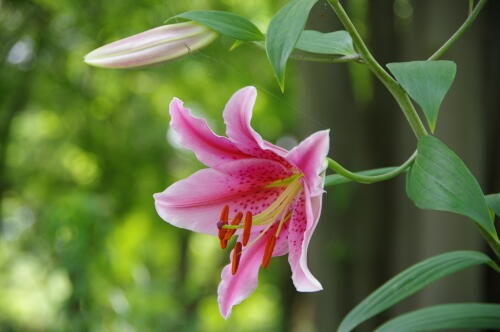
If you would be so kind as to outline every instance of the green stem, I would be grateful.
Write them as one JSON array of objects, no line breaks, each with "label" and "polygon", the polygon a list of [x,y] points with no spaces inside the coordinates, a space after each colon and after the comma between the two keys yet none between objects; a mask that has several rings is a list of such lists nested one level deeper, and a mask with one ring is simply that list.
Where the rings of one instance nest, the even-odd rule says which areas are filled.
[{"label": "green stem", "polygon": [[477,17],[479,13],[487,2],[487,0],[480,0],[469,15],[465,21],[453,35],[436,51],[433,55],[428,58],[428,60],[436,60],[442,56],[461,36],[465,31],[474,21]]},{"label": "green stem", "polygon": [[485,231],[479,226],[478,227],[483,237],[486,241],[490,247],[500,260],[500,243],[498,240],[498,238],[495,238]]},{"label": "green stem", "polygon": [[403,164],[397,167],[391,168],[385,168],[390,170],[378,175],[367,175],[359,173],[355,173],[348,170],[331,158],[327,158],[328,163],[328,167],[336,172],[340,175],[344,177],[360,183],[368,184],[387,180],[392,178],[400,174],[406,170],[412,163],[416,157],[418,151],[415,151]]},{"label": "green stem", "polygon": [[335,12],[339,19],[351,36],[354,44],[358,51],[361,55],[363,60],[377,77],[387,88],[396,100],[402,110],[414,133],[417,138],[428,134],[414,107],[405,91],[401,87],[383,68],[375,59],[362,39],[356,28],[340,3],[339,0],[327,0],[330,5]]}]

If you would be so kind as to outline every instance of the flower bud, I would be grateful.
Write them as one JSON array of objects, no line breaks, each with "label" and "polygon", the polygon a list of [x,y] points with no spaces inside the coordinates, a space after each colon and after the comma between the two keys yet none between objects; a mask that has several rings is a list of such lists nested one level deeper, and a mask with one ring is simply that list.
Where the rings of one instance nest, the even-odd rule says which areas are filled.
[{"label": "flower bud", "polygon": [[117,68],[132,68],[143,67],[163,63],[191,53],[207,45],[216,38],[217,33],[202,25],[192,22],[181,23],[166,25],[151,29],[143,32],[111,43],[103,46],[87,54],[84,59],[87,64],[98,67]]}]

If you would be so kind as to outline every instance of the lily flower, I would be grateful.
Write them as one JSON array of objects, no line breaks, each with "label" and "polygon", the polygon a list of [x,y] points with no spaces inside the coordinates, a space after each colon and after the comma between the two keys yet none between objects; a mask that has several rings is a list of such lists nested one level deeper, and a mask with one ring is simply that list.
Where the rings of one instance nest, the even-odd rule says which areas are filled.
[{"label": "lily flower", "polygon": [[236,237],[235,245],[230,255],[231,263],[224,268],[221,274],[222,280],[218,288],[218,301],[221,314],[227,320],[233,307],[248,297],[257,287],[259,269],[267,267],[272,257],[288,254],[293,283],[298,291],[309,292],[322,290],[322,286],[309,270],[307,263],[307,251],[310,240],[320,217],[326,156],[329,148],[329,130],[318,131],[289,151],[265,141],[250,125],[252,112],[256,97],[256,88],[245,87],[234,94],[226,105],[223,115],[226,126],[227,137],[218,136],[208,126],[204,119],[194,117],[189,109],[184,108],[182,102],[175,97],[170,104],[171,126],[179,135],[181,144],[194,152],[197,158],[209,168],[199,170],[187,178],[174,183],[161,193],[154,195],[156,209],[161,218],[175,226],[199,232],[218,236],[221,248],[225,248],[232,237]]},{"label": "lily flower", "polygon": [[216,38],[217,33],[202,25],[192,22],[184,22],[186,23],[171,24],[158,27],[111,43],[103,46],[89,53],[85,56],[84,61],[88,64],[99,67],[116,68],[130,68],[143,67],[163,63],[191,53],[207,45]]}]

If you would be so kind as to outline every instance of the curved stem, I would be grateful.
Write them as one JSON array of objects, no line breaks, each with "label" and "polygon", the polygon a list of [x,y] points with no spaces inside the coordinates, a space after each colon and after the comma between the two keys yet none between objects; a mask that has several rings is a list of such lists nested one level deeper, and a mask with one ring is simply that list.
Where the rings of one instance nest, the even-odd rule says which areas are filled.
[{"label": "curved stem", "polygon": [[462,35],[467,28],[472,24],[477,17],[479,13],[484,6],[488,0],[480,0],[471,12],[465,21],[459,28],[440,48],[432,55],[427,60],[436,60],[442,56]]},{"label": "curved stem", "polygon": [[361,55],[363,60],[377,77],[386,87],[397,101],[412,129],[417,138],[428,134],[424,126],[408,96],[402,88],[383,68],[376,60],[370,52],[354,25],[338,0],[327,0],[330,5],[335,12],[339,19],[351,36],[354,44],[358,51]]},{"label": "curved stem", "polygon": [[[375,175],[366,175],[349,171],[337,162],[331,158],[327,158],[328,163],[328,167],[336,172],[340,175],[344,177],[360,183],[368,184],[387,180],[392,178],[400,174],[406,170],[413,162],[417,155],[417,151],[415,151],[403,164],[397,167],[391,168],[385,168],[389,170],[381,174]],[[334,183],[329,183],[330,185]]]}]

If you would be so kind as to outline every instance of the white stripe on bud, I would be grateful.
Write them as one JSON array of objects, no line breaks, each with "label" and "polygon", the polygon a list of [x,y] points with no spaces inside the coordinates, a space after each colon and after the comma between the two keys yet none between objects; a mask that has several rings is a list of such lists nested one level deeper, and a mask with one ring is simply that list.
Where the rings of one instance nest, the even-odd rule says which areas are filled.
[{"label": "white stripe on bud", "polygon": [[197,50],[207,45],[216,38],[217,33],[202,25],[192,22],[179,23],[161,26],[111,43],[103,46],[87,54],[84,59],[87,64],[98,67],[117,68],[132,68],[143,67],[162,63],[173,60]]}]

